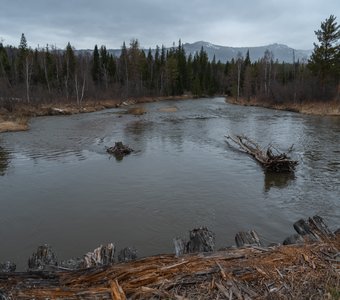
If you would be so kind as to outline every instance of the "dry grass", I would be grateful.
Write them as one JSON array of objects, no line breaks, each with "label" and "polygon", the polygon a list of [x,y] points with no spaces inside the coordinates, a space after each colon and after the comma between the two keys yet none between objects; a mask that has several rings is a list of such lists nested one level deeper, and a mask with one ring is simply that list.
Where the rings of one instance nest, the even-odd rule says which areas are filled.
[{"label": "dry grass", "polygon": [[[191,94],[190,95],[174,96],[150,97],[140,97],[130,98],[125,100],[119,99],[91,100],[84,101],[80,107],[75,102],[63,102],[35,105],[31,105],[24,103],[14,106],[11,113],[4,109],[0,109],[0,132],[26,130],[29,128],[27,124],[30,117],[56,115],[68,115],[82,113],[88,113],[110,108],[114,108],[122,106],[130,106],[139,103],[144,103],[168,100],[179,100],[192,98]],[[135,115],[141,115],[147,112],[144,108],[138,107],[134,107],[128,110],[128,113]]]},{"label": "dry grass", "polygon": [[142,115],[146,113],[147,112],[145,108],[143,107],[131,107],[133,108],[129,108],[127,111],[128,114],[137,115]]},{"label": "dry grass", "polygon": [[266,101],[259,100],[255,98],[252,98],[248,100],[243,98],[236,99],[228,97],[226,100],[228,103],[246,106],[253,106],[269,108],[273,109],[291,111],[312,115],[323,115],[336,116],[340,116],[340,103],[336,101],[325,102],[315,101],[311,101],[303,103],[274,103]]},{"label": "dry grass", "polygon": [[178,108],[174,107],[167,107],[163,108],[160,108],[159,111],[162,112],[177,112],[178,110]]},{"label": "dry grass", "polygon": [[0,133],[5,132],[21,131],[25,131],[29,129],[28,123],[29,119],[26,117],[11,117],[13,118],[0,117]]}]

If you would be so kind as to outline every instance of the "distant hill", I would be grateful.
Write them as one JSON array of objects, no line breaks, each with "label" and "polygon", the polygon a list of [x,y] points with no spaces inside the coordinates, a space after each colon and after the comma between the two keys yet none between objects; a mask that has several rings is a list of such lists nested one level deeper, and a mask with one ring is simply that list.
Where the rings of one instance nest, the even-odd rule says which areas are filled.
[{"label": "distant hill", "polygon": [[[299,50],[291,48],[286,45],[280,44],[273,44],[264,46],[252,47],[232,47],[215,45],[208,42],[200,41],[193,43],[188,43],[182,44],[188,56],[191,53],[193,56],[195,53],[200,51],[202,47],[207,53],[210,60],[212,60],[215,54],[216,61],[220,60],[223,63],[237,57],[239,51],[244,58],[248,49],[249,50],[250,56],[251,61],[256,61],[263,57],[266,50],[272,51],[274,57],[274,61],[292,63],[294,54],[295,56],[295,61],[300,61],[307,60],[310,56],[313,50]],[[119,56],[122,50],[118,49],[108,49],[109,53],[115,56]],[[83,52],[92,52],[92,50],[77,50],[78,53]],[[155,50],[156,49],[152,49],[154,55]],[[149,50],[145,50],[146,52]]]},{"label": "distant hill", "polygon": [[216,61],[220,60],[222,62],[230,61],[232,58],[236,58],[239,52],[245,57],[247,50],[249,50],[250,57],[251,61],[256,61],[264,56],[264,54],[267,49],[272,52],[275,60],[282,62],[292,63],[293,61],[294,51],[295,53],[295,61],[301,60],[305,60],[309,58],[313,50],[299,50],[291,48],[285,45],[279,44],[273,44],[265,46],[251,47],[232,47],[215,45],[208,42],[201,41],[190,44],[190,43],[183,44],[186,53],[190,53],[194,54],[195,52],[200,51],[201,47],[206,51],[208,55],[210,60],[212,60],[215,54]]}]

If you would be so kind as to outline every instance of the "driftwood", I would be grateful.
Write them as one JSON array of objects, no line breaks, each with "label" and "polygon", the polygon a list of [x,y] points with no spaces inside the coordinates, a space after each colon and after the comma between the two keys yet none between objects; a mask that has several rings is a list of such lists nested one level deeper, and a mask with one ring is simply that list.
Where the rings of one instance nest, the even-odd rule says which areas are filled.
[{"label": "driftwood", "polygon": [[340,292],[340,235],[331,232],[320,217],[316,216],[305,221],[309,228],[309,234],[314,233],[320,237],[319,241],[313,242],[309,241],[299,245],[267,247],[252,246],[239,248],[232,248],[215,252],[190,254],[186,254],[180,257],[173,255],[159,255],[128,262],[73,271],[58,270],[53,272],[21,272],[0,273],[0,299],[86,299],[240,299],[337,299]]},{"label": "driftwood", "polygon": [[[233,142],[233,146],[237,145],[238,149],[250,155],[256,159],[266,170],[276,172],[290,172],[294,171],[298,161],[292,159],[285,153],[281,153],[276,150],[273,146],[269,146],[266,151],[262,150],[261,147],[247,137],[239,135],[233,136],[227,136],[227,139]],[[273,151],[279,152],[275,155]],[[292,146],[290,150],[291,152]]]},{"label": "driftwood", "polygon": [[123,159],[123,157],[133,152],[134,150],[128,146],[123,144],[122,142],[115,142],[115,145],[106,149],[107,152],[114,155],[117,160],[119,160]]}]

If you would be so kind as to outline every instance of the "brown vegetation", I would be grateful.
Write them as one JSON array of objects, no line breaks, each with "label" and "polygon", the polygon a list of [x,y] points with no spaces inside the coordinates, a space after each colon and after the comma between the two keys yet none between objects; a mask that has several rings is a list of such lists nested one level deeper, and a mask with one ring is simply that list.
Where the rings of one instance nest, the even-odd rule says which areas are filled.
[{"label": "brown vegetation", "polygon": [[5,132],[19,131],[23,131],[28,130],[29,126],[28,125],[28,120],[30,120],[26,117],[2,117],[0,114],[0,133]]},{"label": "brown vegetation", "polygon": [[179,110],[175,107],[166,107],[164,108],[160,108],[159,111],[162,112],[176,112]]},{"label": "brown vegetation", "polygon": [[[133,104],[142,103],[146,103],[167,100],[175,100],[188,99],[192,96],[186,95],[181,96],[157,97],[144,97],[130,98],[125,100],[119,99],[110,99],[93,101],[89,100],[83,102],[81,106],[74,103],[56,103],[36,105],[35,106],[22,103],[17,104],[11,107],[11,111],[2,108],[0,111],[0,132],[29,130],[28,122],[30,117],[57,115],[68,115],[82,113],[88,113],[110,108],[123,107],[127,107]],[[129,108],[128,107],[127,112],[135,115],[140,115],[146,113],[145,108],[139,107]]]},{"label": "brown vegetation", "polygon": [[232,97],[227,97],[226,102],[233,104],[247,106],[252,106],[268,108],[272,109],[290,111],[297,112],[305,114],[313,115],[334,116],[340,116],[340,102],[335,100],[327,102],[317,101],[310,101],[301,103],[287,102],[282,103],[263,100],[260,100],[256,98],[249,98],[251,99],[241,98],[237,99]]}]

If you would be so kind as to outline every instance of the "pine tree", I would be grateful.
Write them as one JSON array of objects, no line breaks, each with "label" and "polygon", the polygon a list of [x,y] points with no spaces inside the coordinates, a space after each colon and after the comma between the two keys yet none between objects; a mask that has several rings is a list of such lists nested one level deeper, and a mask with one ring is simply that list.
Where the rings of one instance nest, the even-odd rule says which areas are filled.
[{"label": "pine tree", "polygon": [[95,45],[93,53],[92,65],[91,72],[92,78],[93,80],[97,85],[100,81],[100,59],[99,54],[98,47],[99,46]]},{"label": "pine tree", "polygon": [[335,16],[331,15],[328,19],[321,23],[321,29],[315,31],[319,44],[314,43],[314,50],[311,57],[309,61],[309,67],[312,72],[320,78],[322,84],[324,84],[327,79],[335,79],[339,78],[340,74],[340,46],[338,42],[340,38],[340,25],[337,24]]},{"label": "pine tree", "polygon": [[28,50],[26,37],[25,37],[24,33],[22,33],[19,46],[19,50],[17,58],[17,74],[18,80],[19,82],[23,82],[25,78],[25,69],[26,59],[28,55],[29,50]]},{"label": "pine tree", "polygon": [[74,52],[70,43],[68,41],[64,55],[63,70],[64,81],[66,96],[67,100],[69,98],[69,94],[71,89],[71,85],[73,82],[74,74],[75,76],[76,58]]},{"label": "pine tree", "polygon": [[4,48],[2,43],[0,41],[0,78],[6,78],[7,81],[8,79],[9,81],[11,68],[7,53],[6,49]]}]

